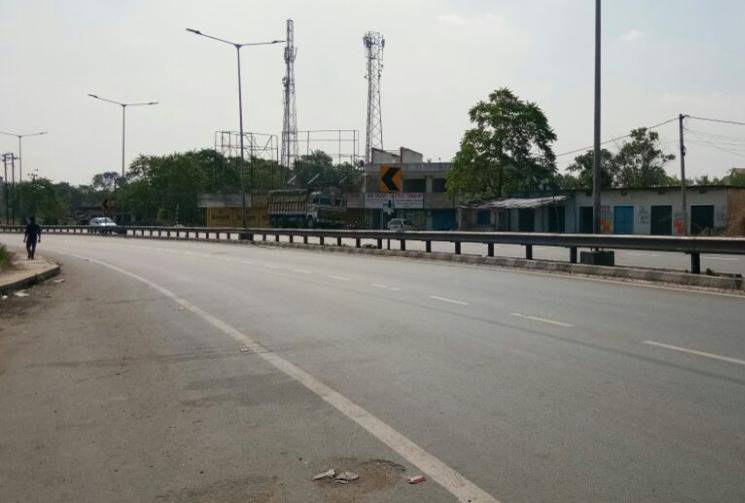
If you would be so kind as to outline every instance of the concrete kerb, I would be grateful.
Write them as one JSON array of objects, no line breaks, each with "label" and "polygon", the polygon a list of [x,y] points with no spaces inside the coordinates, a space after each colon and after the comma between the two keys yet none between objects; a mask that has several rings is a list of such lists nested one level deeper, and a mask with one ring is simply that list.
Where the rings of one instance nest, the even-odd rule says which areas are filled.
[{"label": "concrete kerb", "polygon": [[664,283],[702,288],[732,291],[745,294],[745,281],[742,277],[716,276],[655,269],[647,269],[616,266],[612,267],[543,260],[532,260],[508,257],[489,257],[474,255],[459,255],[443,252],[427,252],[415,250],[389,250],[373,248],[359,248],[347,246],[298,244],[256,241],[245,243],[257,246],[291,248],[331,252],[426,259],[478,265],[487,265],[551,273],[563,273],[563,274],[657,283]]},{"label": "concrete kerb", "polygon": [[59,274],[61,270],[60,266],[61,265],[49,262],[47,266],[42,271],[29,271],[21,276],[20,278],[6,282],[3,281],[2,275],[0,275],[0,295],[8,295],[16,291],[24,289],[49,279]]}]

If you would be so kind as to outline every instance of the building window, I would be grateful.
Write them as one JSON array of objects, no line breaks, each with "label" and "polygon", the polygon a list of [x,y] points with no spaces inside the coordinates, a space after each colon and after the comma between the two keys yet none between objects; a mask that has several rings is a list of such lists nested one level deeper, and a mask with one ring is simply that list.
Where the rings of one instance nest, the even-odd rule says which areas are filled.
[{"label": "building window", "polygon": [[408,179],[404,178],[403,191],[406,192],[418,193],[422,193],[426,192],[426,179]]},{"label": "building window", "polygon": [[432,192],[437,193],[441,193],[446,192],[446,179],[442,178],[436,178],[432,180]]},{"label": "building window", "polygon": [[491,223],[491,214],[490,210],[487,209],[483,210],[477,210],[477,226],[489,226]]}]

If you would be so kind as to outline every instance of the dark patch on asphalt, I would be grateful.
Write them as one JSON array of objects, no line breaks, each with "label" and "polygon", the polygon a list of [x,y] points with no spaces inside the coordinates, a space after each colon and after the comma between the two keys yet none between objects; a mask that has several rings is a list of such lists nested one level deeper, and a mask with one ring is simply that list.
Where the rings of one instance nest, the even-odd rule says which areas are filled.
[{"label": "dark patch on asphalt", "polygon": [[232,347],[224,350],[215,350],[211,349],[202,351],[174,354],[147,354],[132,356],[125,356],[121,358],[106,358],[89,360],[67,361],[31,364],[26,367],[42,367],[71,368],[98,367],[102,368],[126,366],[151,363],[168,364],[178,364],[196,361],[215,360],[223,360],[227,358],[239,358],[243,356],[236,348]]},{"label": "dark patch on asphalt", "polygon": [[347,484],[342,484],[333,479],[323,479],[316,482],[325,492],[325,499],[330,503],[350,503],[364,501],[363,497],[368,494],[391,489],[404,481],[403,473],[407,470],[403,465],[384,459],[360,460],[356,458],[330,458],[323,466],[323,470],[333,467],[337,473],[348,470],[358,474],[360,478]]},{"label": "dark patch on asphalt", "polygon": [[257,475],[238,479],[231,479],[215,482],[200,486],[171,491],[156,497],[157,501],[180,503],[268,503],[275,501],[274,497],[277,487],[277,478]]}]

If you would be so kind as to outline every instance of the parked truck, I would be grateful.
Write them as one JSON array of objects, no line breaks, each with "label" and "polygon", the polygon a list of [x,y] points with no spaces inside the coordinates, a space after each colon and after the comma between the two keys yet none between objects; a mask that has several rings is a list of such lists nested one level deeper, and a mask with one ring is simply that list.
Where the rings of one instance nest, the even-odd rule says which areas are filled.
[{"label": "parked truck", "polygon": [[343,197],[333,192],[312,191],[307,189],[285,189],[270,191],[268,195],[268,214],[271,227],[279,228],[335,228],[344,227],[346,223],[346,202]]}]

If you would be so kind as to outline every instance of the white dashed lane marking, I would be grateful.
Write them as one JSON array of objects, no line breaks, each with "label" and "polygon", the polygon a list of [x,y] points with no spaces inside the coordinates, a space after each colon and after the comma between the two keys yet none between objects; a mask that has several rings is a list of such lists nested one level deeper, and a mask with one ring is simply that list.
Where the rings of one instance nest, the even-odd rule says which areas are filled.
[{"label": "white dashed lane marking", "polygon": [[328,278],[340,281],[349,281],[349,278],[341,276],[333,275],[328,275]]},{"label": "white dashed lane marking", "polygon": [[685,353],[698,356],[727,362],[741,365],[745,365],[745,360],[723,356],[715,354],[671,345],[652,341],[644,341],[644,344],[666,349]]},{"label": "white dashed lane marking", "polygon": [[462,301],[454,299],[432,295],[430,295],[429,298],[443,302],[455,304],[460,305],[469,305],[469,303],[467,302]]},{"label": "white dashed lane marking", "polygon": [[563,322],[549,319],[520,313],[511,313],[513,316],[534,321],[555,325],[567,328],[573,327],[573,325],[568,323]]}]

